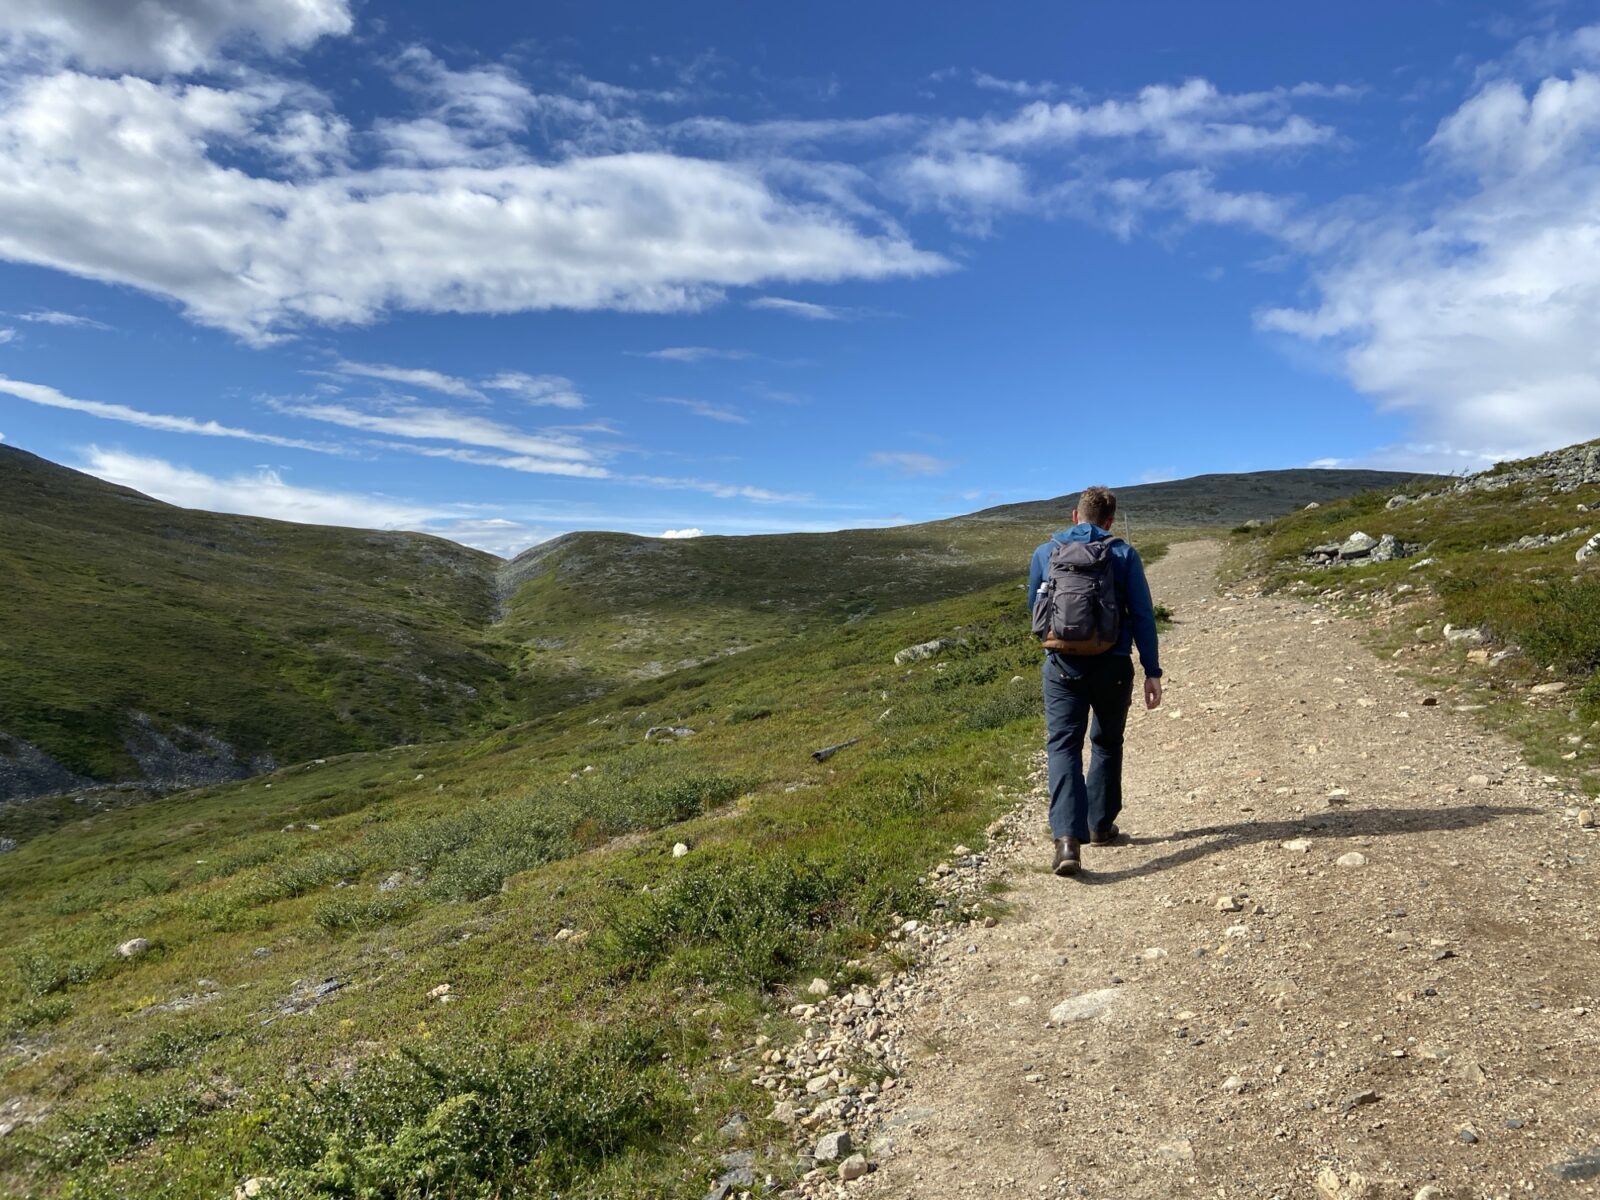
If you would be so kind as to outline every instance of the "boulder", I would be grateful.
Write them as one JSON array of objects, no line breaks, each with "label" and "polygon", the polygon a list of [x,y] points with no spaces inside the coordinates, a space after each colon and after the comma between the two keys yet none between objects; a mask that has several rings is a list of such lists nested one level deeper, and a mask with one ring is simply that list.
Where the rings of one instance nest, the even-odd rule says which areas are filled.
[{"label": "boulder", "polygon": [[1340,546],[1338,552],[1340,558],[1345,560],[1369,556],[1379,543],[1379,540],[1364,532],[1358,531],[1351,534]]},{"label": "boulder", "polygon": [[1586,541],[1582,547],[1576,552],[1576,562],[1583,563],[1590,559],[1600,555],[1600,533],[1596,533]]},{"label": "boulder", "polygon": [[652,726],[645,732],[645,740],[650,741],[665,737],[679,738],[695,735],[695,730],[685,726],[663,726]]},{"label": "boulder", "polygon": [[895,653],[893,660],[894,665],[902,665],[931,657],[946,649],[962,644],[963,640],[958,638],[943,637],[926,642],[906,647]]},{"label": "boulder", "polygon": [[116,949],[117,956],[124,959],[130,959],[143,954],[151,949],[152,944],[148,939],[141,937],[136,937],[118,945]]},{"label": "boulder", "polygon": [[854,1146],[849,1132],[842,1130],[826,1134],[817,1142],[814,1153],[815,1160],[820,1163],[830,1163],[843,1160],[853,1152]]},{"label": "boulder", "polygon": [[1391,511],[1405,506],[1414,502],[1412,497],[1402,494],[1398,494],[1391,497],[1386,503],[1385,508]]}]

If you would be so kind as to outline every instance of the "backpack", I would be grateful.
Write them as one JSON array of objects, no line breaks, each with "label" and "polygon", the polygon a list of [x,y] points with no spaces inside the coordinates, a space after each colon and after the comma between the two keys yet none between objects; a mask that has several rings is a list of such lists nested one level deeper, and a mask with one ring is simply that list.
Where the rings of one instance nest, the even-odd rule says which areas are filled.
[{"label": "backpack", "polygon": [[1121,539],[1108,538],[1091,541],[1055,541],[1044,579],[1036,595],[1031,625],[1045,649],[1079,655],[1099,655],[1111,650],[1120,638],[1123,603],[1118,591],[1112,549]]}]

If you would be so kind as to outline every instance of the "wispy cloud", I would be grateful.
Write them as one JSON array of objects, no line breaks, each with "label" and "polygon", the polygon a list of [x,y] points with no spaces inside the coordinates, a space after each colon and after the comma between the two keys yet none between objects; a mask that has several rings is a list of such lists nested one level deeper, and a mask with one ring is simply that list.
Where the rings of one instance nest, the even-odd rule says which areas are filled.
[{"label": "wispy cloud", "polygon": [[1051,82],[1033,82],[1000,78],[981,71],[974,71],[972,78],[974,84],[981,89],[998,91],[1022,98],[1038,98],[1055,94],[1059,86]]},{"label": "wispy cloud", "polygon": [[483,381],[482,385],[485,389],[512,394],[529,404],[579,410],[586,406],[586,401],[571,380],[559,375],[532,375],[517,371],[505,371]]},{"label": "wispy cloud", "polygon": [[723,423],[736,424],[749,424],[748,418],[732,409],[696,399],[674,398],[662,397],[656,402],[683,408],[696,416]]},{"label": "wispy cloud", "polygon": [[488,401],[487,391],[512,395],[532,405],[577,409],[585,408],[586,401],[571,379],[551,374],[535,375],[520,371],[509,370],[475,381],[427,368],[404,367],[390,364],[353,362],[344,359],[334,369],[335,374],[350,377],[370,378],[414,388],[422,388],[453,397],[478,401]]},{"label": "wispy cloud", "polygon": [[920,452],[898,451],[879,451],[870,455],[867,461],[871,466],[893,470],[905,477],[923,477],[937,475],[948,472],[956,463]]},{"label": "wispy cloud", "polygon": [[846,319],[857,314],[856,310],[773,296],[764,296],[749,301],[748,308],[777,312],[807,320],[822,321],[832,321]]},{"label": "wispy cloud", "polygon": [[698,491],[723,499],[747,499],[762,503],[779,503],[808,504],[814,499],[809,493],[783,492],[748,485],[732,484],[706,480],[641,474],[615,477],[620,481],[639,485],[669,489]]},{"label": "wispy cloud", "polygon": [[411,387],[418,387],[459,398],[482,400],[487,398],[479,389],[461,379],[428,368],[410,368],[387,364],[340,361],[335,369],[338,374],[375,379]]},{"label": "wispy cloud", "polygon": [[176,505],[216,512],[237,513],[305,523],[389,529],[420,529],[445,514],[442,509],[392,498],[297,486],[287,482],[279,469],[264,467],[227,476],[212,475],[158,458],[91,447],[77,467],[82,471]]},{"label": "wispy cloud", "polygon": [[70,411],[159,431],[211,437],[231,438],[271,445],[329,453],[341,452],[337,446],[224,425],[216,421],[142,411],[125,405],[73,398],[47,385],[32,383],[0,376],[0,392],[35,405]]},{"label": "wispy cloud", "polygon": [[641,352],[629,351],[624,353],[630,356],[682,363],[696,363],[709,360],[739,361],[754,357],[748,351],[697,346],[679,346]]},{"label": "wispy cloud", "polygon": [[[605,474],[595,464],[596,454],[573,436],[552,433],[532,434],[483,416],[405,402],[387,403],[376,409],[358,408],[351,404],[275,399],[271,403],[279,412],[355,430],[421,441],[439,441],[508,452],[528,464],[518,469],[538,469],[557,474]],[[456,457],[441,452],[438,457]]]},{"label": "wispy cloud", "polygon": [[14,328],[6,327],[0,327],[0,345],[7,344],[16,338],[17,332]]},{"label": "wispy cloud", "polygon": [[74,327],[108,331],[112,328],[110,325],[88,317],[54,310],[35,310],[28,312],[20,312],[11,315],[22,321],[62,327]]}]

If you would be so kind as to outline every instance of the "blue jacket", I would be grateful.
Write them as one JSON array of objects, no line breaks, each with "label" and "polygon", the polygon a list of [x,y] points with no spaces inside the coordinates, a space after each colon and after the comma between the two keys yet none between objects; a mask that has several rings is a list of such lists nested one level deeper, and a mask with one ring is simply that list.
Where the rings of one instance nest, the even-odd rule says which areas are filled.
[{"label": "blue jacket", "polygon": [[[1126,543],[1120,543],[1111,550],[1118,592],[1124,604],[1124,617],[1118,642],[1109,653],[1131,657],[1133,646],[1137,642],[1140,662],[1147,677],[1160,677],[1163,673],[1159,664],[1157,631],[1152,600],[1141,559],[1135,549]],[[1082,522],[1068,529],[1062,530],[1036,549],[1031,559],[1027,589],[1028,610],[1031,615],[1036,595],[1046,576],[1053,546],[1058,541],[1099,541],[1114,535],[1092,523]]]}]

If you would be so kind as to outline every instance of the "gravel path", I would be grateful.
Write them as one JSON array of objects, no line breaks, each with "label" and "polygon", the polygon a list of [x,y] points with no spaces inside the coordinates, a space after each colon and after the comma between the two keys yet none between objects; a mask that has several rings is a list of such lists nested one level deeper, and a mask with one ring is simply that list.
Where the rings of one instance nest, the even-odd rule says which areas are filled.
[{"label": "gravel path", "polygon": [[910,1065],[878,1109],[875,1172],[858,1182],[821,1188],[870,1197],[1048,1196],[1437,1197],[1578,1196],[1600,1194],[1600,842],[1509,743],[1479,731],[1468,716],[1434,705],[1363,644],[1359,626],[1289,599],[1217,595],[1215,543],[1179,543],[1151,572],[1155,590],[1180,621],[1165,642],[1166,706],[1130,720],[1125,825],[1132,845],[1084,849],[1086,870],[1077,880],[1052,877],[1040,790],[1011,824],[1015,841],[996,853],[1010,880],[1013,911],[992,928],[960,928],[933,950],[895,1031]]}]

